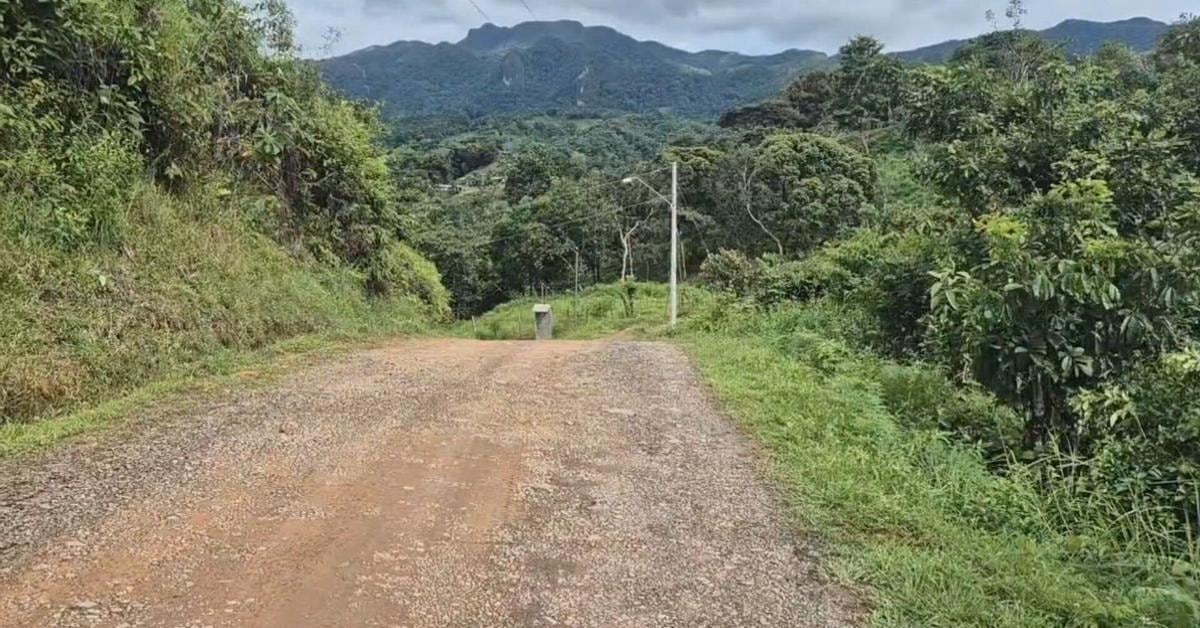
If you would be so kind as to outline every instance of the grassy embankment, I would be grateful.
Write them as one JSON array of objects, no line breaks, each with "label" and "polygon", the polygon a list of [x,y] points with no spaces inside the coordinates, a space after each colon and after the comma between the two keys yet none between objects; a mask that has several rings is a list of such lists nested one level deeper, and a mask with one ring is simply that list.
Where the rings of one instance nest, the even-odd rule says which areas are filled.
[{"label": "grassy embankment", "polygon": [[[268,368],[283,356],[329,349],[341,343],[422,331],[431,326],[428,308],[412,298],[367,298],[362,277],[343,265],[319,264],[285,250],[251,224],[235,196],[199,194],[183,199],[166,195],[147,184],[121,219],[125,239],[118,249],[94,247],[68,251],[15,237],[0,239],[0,456],[27,451],[109,423],[140,405],[171,393],[214,384],[213,376],[226,376],[247,368]],[[20,233],[19,225],[6,224],[6,233]]]},{"label": "grassy embankment", "polygon": [[[675,339],[685,347],[735,420],[768,450],[797,525],[829,544],[834,558],[827,567],[835,579],[861,589],[873,610],[872,623],[883,626],[1195,626],[1196,610],[1173,576],[1188,577],[1191,566],[1118,539],[1139,535],[1137,518],[1061,491],[1049,494],[1039,490],[1035,469],[1016,465],[1005,476],[993,472],[976,449],[959,444],[933,426],[961,415],[1012,421],[1012,413],[981,392],[958,390],[938,372],[920,365],[900,365],[875,355],[861,341],[870,320],[852,308],[821,304],[794,306],[767,313],[716,300],[692,288],[689,298],[712,307],[695,307]],[[661,331],[662,297],[647,297],[638,318],[611,317],[564,328],[564,337],[598,337],[627,327],[650,335]],[[504,306],[474,324],[482,337],[526,337],[531,323],[526,302]],[[580,306],[603,312],[622,307],[612,288],[596,288],[580,300]],[[572,299],[551,299],[559,309]]]}]

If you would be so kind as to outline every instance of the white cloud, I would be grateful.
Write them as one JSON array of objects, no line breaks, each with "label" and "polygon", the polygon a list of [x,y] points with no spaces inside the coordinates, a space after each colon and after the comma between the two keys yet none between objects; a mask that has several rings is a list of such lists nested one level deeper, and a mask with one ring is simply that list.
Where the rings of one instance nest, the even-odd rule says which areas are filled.
[{"label": "white cloud", "polygon": [[[1002,14],[1005,0],[845,0],[841,2],[810,2],[802,0],[552,0],[524,0],[539,19],[574,19],[590,25],[607,25],[640,39],[651,39],[686,49],[725,49],[753,53],[773,53],[789,47],[833,51],[853,34],[871,34],[884,41],[894,51],[977,34],[989,28],[983,16],[989,7]],[[324,34],[332,27],[343,35],[334,53],[400,40],[457,41],[485,20],[468,0],[289,0],[298,20],[298,36],[309,54],[318,55]],[[1067,18],[1114,20],[1140,15],[1168,21],[1193,7],[1196,0],[1108,0],[1101,2],[1078,0],[1030,0],[1026,26],[1043,29]],[[473,0],[495,24],[508,25],[533,19],[520,0]]]}]

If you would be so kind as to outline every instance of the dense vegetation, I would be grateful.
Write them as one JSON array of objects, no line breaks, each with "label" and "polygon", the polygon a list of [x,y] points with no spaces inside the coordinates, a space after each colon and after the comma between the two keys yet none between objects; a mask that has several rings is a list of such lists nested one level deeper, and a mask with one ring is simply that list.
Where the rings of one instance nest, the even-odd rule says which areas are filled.
[{"label": "dense vegetation", "polygon": [[[1168,28],[1168,24],[1147,18],[1139,17],[1112,22],[1100,23],[1086,20],[1072,19],[1066,20],[1048,29],[1030,32],[1049,42],[1061,46],[1064,53],[1070,56],[1088,56],[1096,54],[1106,44],[1115,42],[1124,44],[1139,53],[1150,52],[1156,47],[1158,40]],[[963,40],[951,40],[896,54],[901,60],[910,63],[946,63],[958,51],[972,42]]]},{"label": "dense vegetation", "polygon": [[[858,326],[841,344],[814,346],[812,325],[768,329],[771,349],[836,378],[851,376],[869,392],[845,397],[864,404],[875,393],[891,414],[890,424],[940,432],[976,451],[978,463],[1006,480],[974,487],[940,507],[977,530],[986,553],[954,548],[958,532],[947,531],[940,550],[978,565],[959,575],[983,597],[1004,593],[963,618],[956,609],[883,608],[887,619],[918,623],[997,622],[1013,625],[1194,625],[1200,618],[1195,564],[1200,517],[1200,415],[1188,390],[1197,374],[1200,272],[1197,108],[1200,83],[1200,20],[1185,18],[1164,35],[1152,56],[1110,44],[1091,59],[1070,59],[1059,48],[1020,30],[998,31],[959,50],[946,65],[904,68],[868,38],[857,38],[844,48],[840,69],[801,79],[774,101],[727,117],[728,126],[759,134],[815,132],[840,138],[875,158],[881,172],[882,202],[806,230],[818,243],[787,257],[739,247],[709,257],[703,270],[712,283],[759,309],[837,307]],[[1023,537],[1032,544],[1021,570],[1051,559],[1053,579],[1080,580],[1054,599],[1038,597],[1008,577],[989,560]],[[969,470],[958,464],[913,472],[922,489],[954,492]],[[746,407],[754,421],[785,421],[762,426],[772,438],[811,439],[789,427],[782,410],[751,400]],[[914,592],[886,564],[869,566],[866,577],[901,598]],[[871,352],[911,366],[872,366],[880,358],[854,358],[862,344]],[[923,452],[909,462],[941,465],[958,455]],[[917,538],[898,547],[927,561],[929,546]],[[1050,590],[1051,578],[1028,572],[1024,578]],[[982,391],[996,401],[961,404]],[[871,449],[893,441],[895,435],[877,435]],[[1004,600],[1005,615],[985,620]],[[1067,602],[1081,586],[1089,598]],[[924,530],[926,522],[916,520],[906,533]],[[1003,542],[992,547],[987,535],[995,531]],[[935,473],[926,486],[919,473]]]},{"label": "dense vegetation", "polygon": [[437,264],[453,297],[455,311],[460,317],[477,314],[495,305],[526,294],[566,289],[627,276],[662,276],[666,205],[643,188],[619,185],[626,173],[641,172],[662,190],[670,189],[660,157],[669,144],[703,144],[727,135],[711,125],[660,115],[593,116],[496,117],[479,123],[441,118],[400,125],[394,133],[391,164],[395,178],[402,183],[414,216],[413,243]]},{"label": "dense vegetation", "polygon": [[[683,178],[685,267],[723,295],[716,305],[693,314],[683,337],[736,413],[773,449],[806,523],[826,533],[840,549],[842,576],[871,585],[880,623],[900,625],[1195,625],[1200,622],[1200,476],[1200,407],[1191,391],[1200,372],[1200,241],[1200,91],[1200,20],[1186,17],[1165,33],[1151,56],[1110,44],[1090,58],[1071,58],[1059,47],[1020,29],[997,31],[961,48],[942,66],[904,66],[871,38],[857,37],[843,48],[839,68],[801,77],[774,100],[725,115],[725,131],[702,143],[668,145],[659,160],[630,169],[649,171],[678,160]],[[519,260],[538,260],[537,250],[559,252],[535,271],[549,288],[571,288],[572,251],[619,253],[622,232],[555,211],[636,203],[624,187],[596,192],[585,174],[567,172],[546,188],[523,187],[528,208]],[[663,277],[662,221],[643,225],[651,277]],[[618,279],[628,268],[584,262],[603,279]],[[472,328],[504,335],[487,315]],[[663,190],[661,173],[646,179]]]},{"label": "dense vegetation", "polygon": [[830,58],[822,52],[793,50],[770,56],[751,56],[722,51],[686,52],[652,42],[641,42],[606,27],[586,27],[574,21],[522,23],[511,28],[488,25],[472,30],[462,42],[434,44],[404,41],[365,49],[321,62],[322,73],[330,83],[351,96],[379,101],[387,115],[398,118],[435,115],[463,115],[474,118],[504,113],[588,109],[640,114],[658,112],[709,118],[728,108],[761,99],[781,88],[797,71],[830,65]]},{"label": "dense vegetation", "polygon": [[[295,54],[286,13],[274,0],[250,7],[233,0],[60,1],[0,3],[0,414],[5,422],[33,420],[194,366],[216,353],[245,351],[309,333],[391,333],[455,311],[464,318],[516,297],[557,291],[564,329],[584,337],[630,327],[652,330],[663,288],[634,281],[665,278],[668,234],[664,200],[671,162],[681,166],[681,268],[714,291],[687,290],[685,340],[732,409],[773,451],[802,516],[835,543],[844,577],[870,585],[879,622],[898,625],[1195,625],[1200,622],[1200,402],[1193,393],[1200,369],[1200,20],[1182,18],[1147,56],[1115,44],[1082,59],[1024,29],[1000,30],[956,48],[942,65],[907,66],[868,36],[847,42],[836,66],[800,77],[767,102],[727,111],[719,128],[657,114],[613,115],[594,110],[479,121],[474,111],[402,124],[383,148],[373,111],[334,96]],[[506,78],[528,77],[565,49],[536,38],[506,50],[508,33],[476,33],[472,51],[415,45],[408,66],[447,71],[430,52],[501,58]],[[482,337],[525,335],[526,301],[455,328]],[[707,74],[636,66],[670,101],[711,83]],[[600,109],[653,110],[615,87],[619,76],[592,65]],[[742,102],[718,90],[697,108]],[[531,91],[541,104],[567,96]],[[459,104],[432,102],[439,115]]]},{"label": "dense vegetation", "polygon": [[447,298],[433,266],[402,242],[406,223],[371,111],[333,96],[307,64],[297,60],[288,16],[281,3],[269,1],[249,7],[233,0],[0,2],[0,347],[0,422],[22,421],[53,414],[80,402],[107,397],[167,374],[182,372],[215,353],[243,351],[302,334],[384,332],[414,327],[447,311]]},{"label": "dense vegetation", "polygon": [[[482,26],[457,43],[432,44],[406,41],[371,47],[320,62],[321,71],[330,84],[350,96],[379,102],[388,117],[403,118],[456,115],[476,120],[502,114],[599,111],[642,114],[656,112],[708,120],[731,108],[752,103],[774,94],[798,73],[831,68],[839,62],[838,57],[811,50],[789,50],[774,55],[752,56],[720,51],[687,52],[652,42],[640,42],[606,27],[586,27],[574,21],[520,23],[512,27]],[[1068,55],[1092,55],[1107,41],[1123,42],[1138,52],[1150,51],[1168,25],[1144,17],[1110,23],[1070,20],[1045,30],[1028,33],[1062,46]],[[943,63],[969,41],[954,40],[893,54],[906,63]]]}]

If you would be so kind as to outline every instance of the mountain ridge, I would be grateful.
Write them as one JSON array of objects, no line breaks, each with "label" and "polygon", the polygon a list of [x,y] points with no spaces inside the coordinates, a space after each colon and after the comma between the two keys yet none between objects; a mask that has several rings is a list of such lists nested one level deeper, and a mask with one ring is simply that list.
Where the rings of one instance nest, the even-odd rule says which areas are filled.
[{"label": "mountain ridge", "polygon": [[[589,26],[573,20],[523,22],[509,27],[489,23],[472,29],[458,42],[429,43],[407,40],[368,47],[316,62],[326,81],[348,96],[378,101],[389,118],[449,115],[484,116],[498,113],[592,110],[644,113],[655,111],[694,117],[713,117],[723,111],[774,96],[798,74],[835,65],[838,57],[819,51],[792,48],[766,56],[719,50],[685,51],[654,41],[638,40],[607,26]],[[1106,41],[1119,41],[1142,53],[1150,50],[1168,24],[1143,17],[1110,22],[1072,19],[1035,33],[1062,45],[1068,54],[1092,54]],[[909,63],[942,62],[971,40],[952,40],[893,54]]]}]

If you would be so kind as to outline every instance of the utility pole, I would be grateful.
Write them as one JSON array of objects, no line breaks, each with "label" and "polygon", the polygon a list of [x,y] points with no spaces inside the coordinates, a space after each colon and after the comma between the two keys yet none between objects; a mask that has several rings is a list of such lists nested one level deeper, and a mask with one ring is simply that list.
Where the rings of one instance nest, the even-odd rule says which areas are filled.
[{"label": "utility pole", "polygon": [[[669,323],[673,327],[677,324],[678,314],[678,263],[679,249],[678,226],[678,162],[672,162],[672,185],[670,198],[665,196],[644,180],[636,176],[629,176],[622,180],[623,184],[630,185],[638,182],[670,205],[670,226],[671,230],[670,255],[670,273],[669,284],[670,288],[669,301]],[[623,239],[626,250],[628,256],[628,245],[627,240]]]},{"label": "utility pole", "polygon": [[671,227],[671,243],[670,252],[671,256],[670,267],[670,296],[669,317],[671,327],[676,326],[678,314],[678,249],[679,245],[678,230],[678,162],[672,162]]}]

